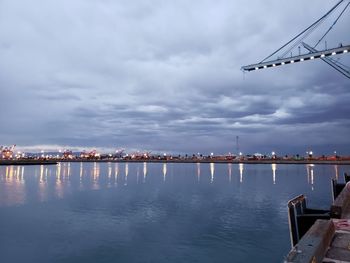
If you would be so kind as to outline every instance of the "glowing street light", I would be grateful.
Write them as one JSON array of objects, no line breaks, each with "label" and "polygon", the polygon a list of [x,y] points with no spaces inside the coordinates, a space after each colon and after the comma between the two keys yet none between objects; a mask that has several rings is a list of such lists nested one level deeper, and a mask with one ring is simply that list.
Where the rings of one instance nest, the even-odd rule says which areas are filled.
[{"label": "glowing street light", "polygon": [[272,153],[272,159],[276,159],[276,155],[275,151],[272,151],[271,155]]},{"label": "glowing street light", "polygon": [[308,151],[307,153],[306,151],[307,157],[311,159],[313,156],[313,151]]}]

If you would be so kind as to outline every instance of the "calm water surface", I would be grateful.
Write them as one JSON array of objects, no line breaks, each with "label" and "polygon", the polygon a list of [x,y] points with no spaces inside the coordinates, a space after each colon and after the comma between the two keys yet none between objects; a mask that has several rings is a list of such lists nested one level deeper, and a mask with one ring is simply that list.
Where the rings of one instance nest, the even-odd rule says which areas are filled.
[{"label": "calm water surface", "polygon": [[0,166],[0,262],[8,263],[25,262],[85,262],[237,262],[281,262],[289,250],[290,246],[286,205],[288,200],[298,194],[307,194],[309,206],[328,208],[331,201],[330,178],[339,176],[342,181],[342,174],[349,170],[349,166],[315,165],[260,165],[226,164],[170,164],[138,163],[61,163],[54,166]]}]

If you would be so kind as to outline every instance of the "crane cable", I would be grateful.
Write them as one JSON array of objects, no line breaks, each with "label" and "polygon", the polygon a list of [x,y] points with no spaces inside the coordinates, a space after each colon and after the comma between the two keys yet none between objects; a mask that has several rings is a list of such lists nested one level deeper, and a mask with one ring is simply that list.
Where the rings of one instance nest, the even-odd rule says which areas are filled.
[{"label": "crane cable", "polygon": [[280,51],[298,38],[308,31],[312,29],[312,30],[315,29],[313,28],[318,26],[318,24],[331,14],[334,10],[338,8],[339,6],[344,0],[340,0],[335,6],[328,11],[328,12],[315,22],[300,33],[277,50],[267,57],[260,62],[261,63],[262,63]]},{"label": "crane cable", "polygon": [[317,46],[324,38],[333,28],[343,14],[346,10],[350,4],[350,2],[349,2],[337,18],[331,26],[321,38],[314,47],[315,49]]},{"label": "crane cable", "polygon": [[[312,28],[307,32],[306,31],[305,35],[296,42],[287,50],[282,54],[282,58],[292,50],[298,45],[309,35],[321,24],[326,20],[324,19],[321,21]],[[350,1],[345,7],[337,18],[332,25],[322,37],[317,43],[314,47],[315,49],[317,46],[324,38],[333,28],[343,14],[346,10],[350,4]]]},{"label": "crane cable", "polygon": [[324,22],[324,20],[321,21],[312,28],[307,32],[306,32],[304,36],[302,37],[296,42],[287,50],[280,56],[283,58],[287,55],[285,54],[287,54],[297,46],[301,44],[299,43],[302,43],[304,39],[312,33],[318,26]]}]

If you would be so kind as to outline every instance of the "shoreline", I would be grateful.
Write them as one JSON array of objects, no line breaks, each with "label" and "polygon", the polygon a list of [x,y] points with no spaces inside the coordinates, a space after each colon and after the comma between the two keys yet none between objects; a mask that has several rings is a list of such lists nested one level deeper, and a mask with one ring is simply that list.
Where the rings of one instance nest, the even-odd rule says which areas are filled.
[{"label": "shoreline", "polygon": [[54,165],[58,164],[58,161],[48,160],[0,160],[0,166],[20,165]]},{"label": "shoreline", "polygon": [[91,163],[89,162],[108,163],[204,163],[233,164],[278,164],[307,165],[350,165],[350,160],[275,160],[271,159],[267,160],[226,160],[204,159],[193,159],[181,160],[147,159],[134,160],[114,159],[105,159],[101,160],[97,159],[91,159],[87,160],[85,159],[63,160],[37,160],[0,160],[0,166],[13,165],[55,165],[61,162],[82,162]]}]

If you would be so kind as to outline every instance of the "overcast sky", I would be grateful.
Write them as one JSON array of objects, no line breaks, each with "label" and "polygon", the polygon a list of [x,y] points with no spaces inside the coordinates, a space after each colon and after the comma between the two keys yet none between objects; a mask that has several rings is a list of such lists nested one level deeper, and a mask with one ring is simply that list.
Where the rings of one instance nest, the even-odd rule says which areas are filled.
[{"label": "overcast sky", "polygon": [[[350,153],[350,81],[320,60],[242,74],[241,66],[259,62],[328,11],[338,0],[319,1],[235,0],[179,0],[175,1],[161,0],[0,0],[0,145],[16,144],[22,148],[47,148],[66,147],[83,149],[96,147],[114,149],[120,148],[187,153],[200,152],[204,154],[236,152],[236,136],[239,136],[239,147],[243,153],[268,152],[274,151],[291,154],[312,150],[316,153]],[[349,44],[350,9],[348,10],[326,38],[328,47]],[[314,44],[331,24],[334,18],[305,42]],[[342,55],[340,60],[350,67],[350,56]],[[325,47],[323,41],[318,48]]]}]

